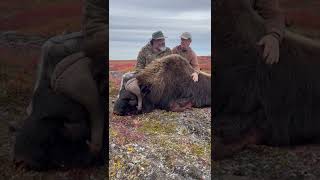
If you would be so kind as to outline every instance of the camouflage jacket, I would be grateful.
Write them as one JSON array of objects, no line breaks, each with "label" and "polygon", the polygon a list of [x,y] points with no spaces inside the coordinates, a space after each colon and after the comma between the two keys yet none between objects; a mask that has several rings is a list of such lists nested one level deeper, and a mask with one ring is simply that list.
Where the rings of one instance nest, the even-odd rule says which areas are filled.
[{"label": "camouflage jacket", "polygon": [[146,65],[147,65],[154,60],[158,58],[160,58],[173,53],[171,51],[168,47],[163,51],[161,52],[153,52],[152,47],[153,46],[149,43],[143,47],[140,51],[137,58],[137,62],[135,68],[136,72],[138,70],[144,69]]},{"label": "camouflage jacket", "polygon": [[252,4],[254,9],[257,11],[259,15],[263,17],[265,21],[265,25],[266,33],[274,35],[279,41],[281,41],[284,35],[285,21],[285,19],[280,9],[278,0],[250,0]]},{"label": "camouflage jacket", "polygon": [[186,50],[181,47],[181,45],[180,45],[176,46],[176,47],[172,49],[172,53],[174,54],[178,54],[182,56],[188,60],[192,67],[196,70],[200,71],[199,63],[198,62],[197,55],[195,53],[191,48],[192,47],[188,47]]},{"label": "camouflage jacket", "polygon": [[107,1],[105,0],[85,0],[84,2],[83,17],[82,30],[84,34],[84,50],[87,56],[92,57],[102,57],[107,56],[107,51],[108,51],[107,47],[108,33],[108,27],[107,20],[108,16],[107,5]]}]

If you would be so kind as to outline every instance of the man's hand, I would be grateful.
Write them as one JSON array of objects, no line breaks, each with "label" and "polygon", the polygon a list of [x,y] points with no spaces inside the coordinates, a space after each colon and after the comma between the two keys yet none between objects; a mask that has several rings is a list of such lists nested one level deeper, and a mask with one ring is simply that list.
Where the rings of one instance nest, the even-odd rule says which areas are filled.
[{"label": "man's hand", "polygon": [[195,72],[191,74],[193,81],[196,82],[198,81],[198,73]]},{"label": "man's hand", "polygon": [[279,41],[277,38],[270,34],[269,34],[265,36],[261,38],[261,39],[257,44],[261,46],[264,46],[263,54],[263,58],[265,59],[266,64],[275,64],[279,62]]}]

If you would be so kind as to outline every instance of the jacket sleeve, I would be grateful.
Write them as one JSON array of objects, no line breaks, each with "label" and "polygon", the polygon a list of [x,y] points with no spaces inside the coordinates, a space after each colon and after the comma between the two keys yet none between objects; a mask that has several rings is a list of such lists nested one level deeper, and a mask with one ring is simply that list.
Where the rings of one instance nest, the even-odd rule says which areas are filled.
[{"label": "jacket sleeve", "polygon": [[197,55],[196,56],[195,52],[192,51],[191,55],[191,59],[190,63],[193,68],[198,71],[200,71],[200,67],[198,62]]},{"label": "jacket sleeve", "polygon": [[284,35],[285,21],[284,16],[281,11],[280,9],[278,0],[255,0],[254,8],[255,8],[259,15],[263,17],[265,21],[265,25],[266,33],[274,35],[279,41],[281,41]]},{"label": "jacket sleeve", "polygon": [[143,69],[145,68],[146,60],[143,52],[141,51],[140,51],[137,58],[137,62],[135,66],[135,70],[137,70],[135,71]]},{"label": "jacket sleeve", "polygon": [[91,57],[98,56],[107,56],[107,50],[108,52],[107,45],[108,35],[107,6],[107,1],[105,0],[86,0],[84,1],[83,18],[82,28],[84,35],[84,52],[85,52],[87,56]]}]

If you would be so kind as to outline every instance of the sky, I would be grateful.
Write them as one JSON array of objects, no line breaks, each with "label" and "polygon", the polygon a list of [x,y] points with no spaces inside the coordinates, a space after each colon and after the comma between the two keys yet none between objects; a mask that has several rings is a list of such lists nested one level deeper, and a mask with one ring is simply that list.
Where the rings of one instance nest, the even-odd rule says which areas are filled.
[{"label": "sky", "polygon": [[161,30],[167,38],[166,39],[166,46],[172,49],[174,47],[180,44],[180,35],[184,32],[190,32],[193,38],[191,46],[197,55],[211,55],[211,0],[109,0],[109,60],[131,60],[136,58],[140,49],[150,41],[153,32]]}]

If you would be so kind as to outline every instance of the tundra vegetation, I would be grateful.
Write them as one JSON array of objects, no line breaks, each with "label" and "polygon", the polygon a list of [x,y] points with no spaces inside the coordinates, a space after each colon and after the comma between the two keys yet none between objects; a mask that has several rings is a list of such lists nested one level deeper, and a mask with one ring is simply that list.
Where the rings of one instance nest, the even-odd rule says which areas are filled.
[{"label": "tundra vegetation", "polygon": [[[127,67],[126,67],[122,61],[110,61],[109,65],[110,69],[109,78],[109,106],[110,110],[109,119],[109,155],[110,159],[109,168],[109,175],[110,179],[118,179],[125,178],[134,179],[134,178],[143,179],[211,179],[210,171],[211,167],[211,108],[194,108],[181,112],[175,112],[157,109],[149,113],[131,116],[117,116],[112,113],[114,104],[111,101],[116,100],[116,96],[118,92],[122,74],[126,72],[128,67],[134,68],[134,61],[126,61]],[[201,67],[207,74],[211,72],[211,57],[200,57],[200,63]],[[125,66],[124,70],[119,69],[118,66]]]}]

